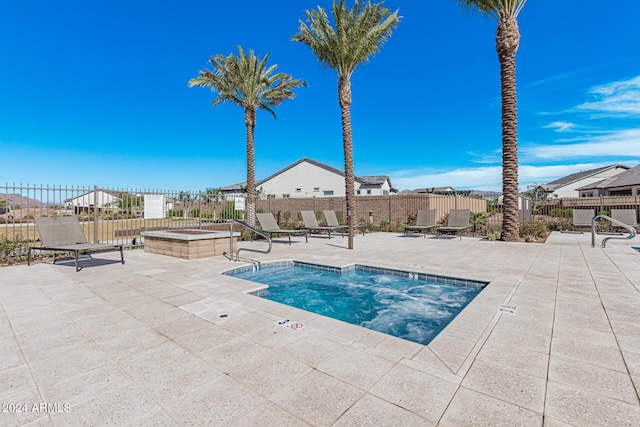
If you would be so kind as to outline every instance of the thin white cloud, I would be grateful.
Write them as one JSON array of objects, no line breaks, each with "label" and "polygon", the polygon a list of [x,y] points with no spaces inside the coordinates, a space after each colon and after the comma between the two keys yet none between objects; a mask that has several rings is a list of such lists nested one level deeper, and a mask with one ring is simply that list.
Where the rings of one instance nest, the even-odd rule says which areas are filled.
[{"label": "thin white cloud", "polygon": [[553,129],[557,132],[565,132],[574,130],[576,128],[576,124],[568,122],[562,121],[556,121],[542,127],[547,128],[549,128]]},{"label": "thin white cloud", "polygon": [[638,144],[640,141],[640,128],[615,131],[605,135],[598,135],[590,138],[585,136],[583,142],[575,143],[548,145],[530,145],[521,147],[520,152],[523,159],[527,161],[538,160],[551,160],[555,161],[573,159],[603,157],[616,157],[623,158],[631,156],[637,157],[638,149]]},{"label": "thin white cloud", "polygon": [[[470,189],[483,191],[501,191],[502,185],[502,166],[491,166],[490,167],[468,168],[460,168],[448,171],[421,171],[417,170],[401,171],[391,174],[391,179],[395,187],[401,190],[451,186],[456,189]],[[574,173],[620,163],[630,166],[634,166],[640,163],[640,157],[622,162],[618,159],[607,162],[593,162],[570,164],[535,166],[537,165],[519,165],[519,187],[521,191],[534,184],[543,184]]]},{"label": "thin white cloud", "polygon": [[627,80],[614,82],[594,87],[589,91],[597,100],[590,102],[586,102],[577,106],[577,109],[603,115],[621,116],[636,116],[640,115],[640,76]]}]

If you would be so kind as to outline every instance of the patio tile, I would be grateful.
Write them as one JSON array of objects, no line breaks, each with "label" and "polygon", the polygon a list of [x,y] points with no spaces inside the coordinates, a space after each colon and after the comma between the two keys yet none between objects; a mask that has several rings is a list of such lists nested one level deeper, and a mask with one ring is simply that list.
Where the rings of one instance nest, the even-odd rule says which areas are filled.
[{"label": "patio tile", "polygon": [[462,385],[463,386],[499,399],[542,414],[543,413],[545,393],[545,380],[494,364],[485,362],[481,360],[476,360],[473,364],[463,380]]},{"label": "patio tile", "polygon": [[66,378],[91,369],[100,365],[112,362],[106,353],[96,345],[92,345],[76,349],[70,352],[48,359],[38,362],[30,364],[34,379],[38,385],[40,385],[57,382]]},{"label": "patio tile", "polygon": [[246,363],[261,357],[271,352],[268,348],[240,337],[227,341],[199,354],[199,356],[205,361],[223,372],[227,373],[239,366]]},{"label": "patio tile", "polygon": [[180,345],[194,354],[198,354],[220,344],[231,340],[238,336],[215,325],[208,324],[209,326],[187,334],[174,338],[174,342]]},{"label": "patio tile", "polygon": [[210,326],[211,323],[194,315],[190,315],[159,325],[154,329],[170,339],[174,340],[179,337]]},{"label": "patio tile", "polygon": [[596,393],[633,404],[638,404],[638,397],[628,374],[588,364],[575,360],[552,357],[550,362],[549,371],[549,380],[564,384]]},{"label": "patio tile", "polygon": [[247,414],[229,425],[231,427],[259,427],[270,426],[293,427],[310,427],[310,425],[269,401],[266,401]]},{"label": "patio tile", "polygon": [[587,342],[562,339],[554,337],[552,342],[551,355],[552,357],[556,356],[581,361],[598,366],[623,372],[627,371],[618,347],[603,346]]},{"label": "patio tile", "polygon": [[545,406],[545,414],[554,419],[574,425],[585,426],[607,426],[634,427],[640,423],[640,406],[626,403],[587,391],[549,381]]},{"label": "patio tile", "polygon": [[143,417],[159,407],[138,385],[127,385],[110,391],[85,402],[71,405],[69,412],[54,414],[53,419],[57,425],[72,426],[78,426],[85,425],[87,420],[96,425],[122,425]]},{"label": "patio tile", "polygon": [[373,427],[384,426],[424,427],[430,423],[426,419],[388,402],[371,395],[366,394],[357,402],[342,416],[333,425],[334,427],[355,426],[369,426]]},{"label": "patio tile", "polygon": [[133,382],[124,371],[119,368],[114,362],[109,362],[90,369],[85,370],[56,382],[51,382],[41,385],[41,390],[46,402],[62,402],[72,404],[77,404],[83,401],[88,400],[112,389],[127,385],[133,384]]},{"label": "patio tile", "polygon": [[310,372],[312,368],[286,355],[274,352],[269,352],[265,357],[254,360],[245,364],[230,372],[230,376],[257,393],[267,397],[280,390],[288,384]]},{"label": "patio tile", "polygon": [[347,347],[334,353],[332,357],[324,362],[317,366],[318,370],[344,382],[362,389],[367,390],[395,365],[393,362],[380,358],[368,353],[349,347]]},{"label": "patio tile", "polygon": [[416,370],[401,365],[397,365],[370,389],[370,393],[425,418],[435,424],[446,408],[457,387],[456,384]]},{"label": "patio tile", "polygon": [[0,389],[0,398],[4,402],[9,403],[11,400],[6,397],[22,392],[23,392],[29,389],[33,389],[36,385],[34,381],[27,365],[22,365],[16,368],[5,370],[0,370],[0,383],[2,386]]},{"label": "patio tile", "polygon": [[146,349],[131,355],[131,356],[118,360],[118,364],[134,379],[138,379],[151,373],[157,371],[177,362],[182,362],[191,357],[182,347],[172,342],[168,341]]},{"label": "patio tile", "polygon": [[345,347],[343,344],[321,336],[317,336],[313,334],[305,334],[285,345],[281,349],[282,352],[295,358],[312,367],[316,367],[321,363],[329,358],[339,350]]},{"label": "patio tile", "polygon": [[166,368],[152,373],[137,380],[137,384],[143,388],[162,405],[168,405],[180,398],[211,382],[218,380],[223,374],[205,362],[195,357],[189,357],[189,358],[173,364]]},{"label": "patio tile", "polygon": [[362,391],[318,371],[314,370],[293,382],[275,394],[270,399],[281,407],[286,409],[296,416],[315,426],[328,426],[335,422],[340,415],[363,395]]},{"label": "patio tile", "polygon": [[227,425],[260,405],[266,400],[243,385],[225,375],[211,382],[176,401],[166,408],[170,415],[187,425]]},{"label": "patio tile", "polygon": [[479,352],[475,359],[481,360],[508,368],[543,379],[547,379],[547,372],[549,356],[541,353],[533,352],[526,348],[520,347],[518,342],[514,342],[509,345],[505,345],[499,342],[487,341]]},{"label": "patio tile", "polygon": [[488,427],[535,426],[541,426],[542,422],[542,415],[538,413],[470,389],[464,387],[460,387],[454,396],[449,406],[440,421],[439,425],[446,426],[470,426],[479,427],[484,426]]}]

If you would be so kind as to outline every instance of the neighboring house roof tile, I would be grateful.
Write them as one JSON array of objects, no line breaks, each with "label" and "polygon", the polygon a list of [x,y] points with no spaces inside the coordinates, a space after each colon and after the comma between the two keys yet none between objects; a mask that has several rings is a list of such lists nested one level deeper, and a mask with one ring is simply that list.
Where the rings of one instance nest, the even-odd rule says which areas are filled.
[{"label": "neighboring house roof tile", "polygon": [[615,176],[590,184],[575,189],[579,191],[583,190],[596,189],[616,188],[640,185],[640,165],[637,166]]},{"label": "neighboring house roof tile", "polygon": [[619,168],[629,169],[629,167],[621,164],[615,164],[603,167],[585,171],[578,172],[555,180],[543,185],[548,190],[552,191],[556,189],[579,181],[610,169],[616,168],[621,167]]}]

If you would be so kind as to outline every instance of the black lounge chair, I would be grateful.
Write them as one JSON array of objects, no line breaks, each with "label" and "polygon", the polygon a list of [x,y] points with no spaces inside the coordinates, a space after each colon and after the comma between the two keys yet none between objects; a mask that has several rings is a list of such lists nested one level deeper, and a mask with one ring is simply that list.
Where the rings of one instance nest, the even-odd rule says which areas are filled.
[{"label": "black lounge chair", "polygon": [[[448,222],[449,223],[445,226],[436,227],[437,231],[436,239],[438,235],[442,232],[457,234],[461,231],[471,228],[470,219],[470,209],[451,209],[449,213]],[[460,241],[462,236],[460,234]]]},{"label": "black lounge chair", "polygon": [[428,231],[436,228],[436,209],[430,209],[428,210],[418,210],[418,212],[415,225],[406,225],[404,228],[404,232],[405,236],[410,232],[423,232],[425,238]]}]

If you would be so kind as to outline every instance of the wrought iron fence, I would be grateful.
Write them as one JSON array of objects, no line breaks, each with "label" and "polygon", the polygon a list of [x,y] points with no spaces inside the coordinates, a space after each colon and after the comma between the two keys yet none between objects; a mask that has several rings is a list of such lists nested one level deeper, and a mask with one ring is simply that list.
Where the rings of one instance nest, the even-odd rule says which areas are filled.
[{"label": "wrought iron fence", "polygon": [[[245,211],[238,209],[236,203],[246,201],[243,194],[223,194],[214,190],[192,191],[105,188],[97,186],[61,186],[9,184],[0,187],[0,237],[24,240],[32,244],[40,240],[34,221],[34,217],[73,215],[78,217],[88,241],[123,244],[132,247],[143,245],[142,232],[174,228],[219,229],[228,230],[225,220],[245,217]],[[451,209],[470,209],[472,225],[471,234],[495,238],[499,236],[502,224],[502,206],[500,193],[467,192],[462,194],[399,194],[380,196],[356,196],[355,221],[373,231],[402,231],[405,224],[411,224],[420,209],[435,209],[437,217],[442,224]],[[525,196],[520,199],[521,223],[526,224],[532,220],[543,223],[548,230],[570,229],[572,208],[592,208],[595,214],[606,213],[618,208],[635,209],[637,218],[640,205],[640,197],[619,196],[615,197],[568,198],[556,200],[533,201]],[[314,210],[322,223],[324,210],[335,210],[339,220],[345,222],[346,203],[344,197],[281,198],[260,198],[255,201],[256,212],[272,212],[282,228],[298,228],[303,226],[300,210]]]}]

